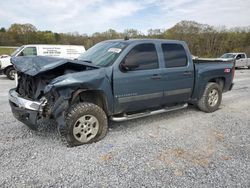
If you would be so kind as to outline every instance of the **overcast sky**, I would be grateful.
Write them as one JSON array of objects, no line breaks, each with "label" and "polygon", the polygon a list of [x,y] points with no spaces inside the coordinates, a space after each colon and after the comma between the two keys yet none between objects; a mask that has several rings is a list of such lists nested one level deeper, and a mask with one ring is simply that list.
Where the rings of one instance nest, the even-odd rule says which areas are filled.
[{"label": "overcast sky", "polygon": [[75,32],[91,34],[95,32],[101,32],[111,28],[121,32],[125,29],[132,28],[137,29],[145,33],[151,28],[155,29],[158,28],[165,29],[170,27],[182,20],[193,20],[202,23],[216,26],[220,26],[224,25],[228,27],[243,26],[250,26],[250,0],[163,0],[77,0],[5,0],[0,3],[0,27],[4,27],[8,28],[12,23],[30,23],[34,25],[40,30],[51,30],[55,32]]}]

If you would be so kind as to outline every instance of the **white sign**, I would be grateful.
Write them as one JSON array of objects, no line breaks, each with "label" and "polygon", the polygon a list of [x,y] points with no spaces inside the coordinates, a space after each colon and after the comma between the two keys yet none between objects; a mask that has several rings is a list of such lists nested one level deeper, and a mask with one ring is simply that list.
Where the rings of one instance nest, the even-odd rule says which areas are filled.
[{"label": "white sign", "polygon": [[110,48],[108,51],[108,52],[119,53],[121,52],[121,49],[117,48]]}]

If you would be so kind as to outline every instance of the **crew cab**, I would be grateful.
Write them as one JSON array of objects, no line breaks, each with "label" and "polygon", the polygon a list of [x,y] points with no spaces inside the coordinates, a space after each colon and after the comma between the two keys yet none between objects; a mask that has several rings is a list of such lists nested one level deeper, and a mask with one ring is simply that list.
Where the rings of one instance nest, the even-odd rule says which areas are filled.
[{"label": "crew cab", "polygon": [[224,54],[219,58],[224,59],[235,59],[235,68],[245,67],[249,67],[247,68],[250,69],[250,58],[247,58],[247,57],[246,53],[228,53]]},{"label": "crew cab", "polygon": [[14,66],[17,71],[18,86],[9,91],[9,101],[14,116],[19,120],[33,129],[37,129],[39,122],[45,119],[55,120],[61,134],[70,146],[74,146],[98,141],[104,137],[108,130],[108,120],[117,121],[122,121],[170,111],[185,108],[190,104],[194,104],[201,110],[205,112],[214,112],[219,108],[222,98],[222,93],[231,90],[233,86],[234,68],[234,60],[198,59],[193,60],[186,43],[182,41],[153,39],[133,39],[129,40],[112,40],[100,42],[88,50],[76,60],[71,60],[46,57],[17,57],[12,60]]}]

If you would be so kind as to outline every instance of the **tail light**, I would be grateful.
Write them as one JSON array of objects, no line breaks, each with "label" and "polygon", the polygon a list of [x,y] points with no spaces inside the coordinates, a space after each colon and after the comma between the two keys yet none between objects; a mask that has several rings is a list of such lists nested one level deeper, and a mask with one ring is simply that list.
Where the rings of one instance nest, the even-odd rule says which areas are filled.
[{"label": "tail light", "polygon": [[232,68],[233,69],[227,68],[224,69],[224,73],[230,73],[231,71],[232,75],[232,81],[234,79],[235,73],[235,60]]}]

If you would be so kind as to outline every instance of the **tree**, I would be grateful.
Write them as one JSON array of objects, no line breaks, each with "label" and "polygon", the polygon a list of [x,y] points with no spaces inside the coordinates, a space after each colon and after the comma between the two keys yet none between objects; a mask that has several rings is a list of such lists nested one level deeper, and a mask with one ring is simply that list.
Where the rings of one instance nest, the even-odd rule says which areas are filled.
[{"label": "tree", "polygon": [[17,45],[26,44],[32,43],[37,31],[36,27],[31,24],[20,24],[14,23],[16,24],[12,24],[8,30],[8,32],[14,40],[16,40]]},{"label": "tree", "polygon": [[128,38],[140,38],[144,37],[144,34],[139,31],[135,29],[126,29],[123,34],[125,38],[126,35]]},{"label": "tree", "polygon": [[0,32],[1,32],[5,33],[6,31],[6,30],[3,26],[0,30]]},{"label": "tree", "polygon": [[217,57],[226,52],[239,51],[246,52],[250,57],[250,27],[237,27],[228,29],[224,26],[218,27],[216,28],[212,26],[191,21],[181,21],[171,28],[167,29],[149,29],[147,35],[145,35],[141,32],[135,29],[127,29],[122,32],[118,32],[113,29],[109,29],[106,31],[93,33],[92,35],[80,34],[78,32],[68,33],[55,33],[51,31],[40,31],[34,26],[30,24],[13,24],[6,30],[3,26],[0,30],[0,45],[10,45],[17,46],[34,43],[35,44],[41,43],[48,44],[69,44],[84,45],[87,49],[99,42],[105,40],[121,38],[125,38],[126,35],[129,38],[150,38],[173,39],[186,41],[192,54],[202,57]]}]

